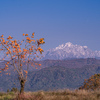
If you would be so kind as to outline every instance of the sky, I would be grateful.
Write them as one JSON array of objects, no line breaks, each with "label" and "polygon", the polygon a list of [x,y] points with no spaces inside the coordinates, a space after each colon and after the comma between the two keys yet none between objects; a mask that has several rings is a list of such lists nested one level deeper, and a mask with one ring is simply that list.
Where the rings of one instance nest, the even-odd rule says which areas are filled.
[{"label": "sky", "polygon": [[6,37],[10,35],[19,40],[23,39],[22,38],[22,35],[23,33],[31,35],[34,31],[35,33],[35,38],[37,39],[41,38],[45,38],[45,44],[41,47],[45,50],[49,50],[48,49],[57,47],[59,45],[64,44],[68,42],[79,45],[86,46],[92,50],[94,51],[97,50],[99,51],[100,49],[100,0],[0,0],[0,35],[4,34]]}]

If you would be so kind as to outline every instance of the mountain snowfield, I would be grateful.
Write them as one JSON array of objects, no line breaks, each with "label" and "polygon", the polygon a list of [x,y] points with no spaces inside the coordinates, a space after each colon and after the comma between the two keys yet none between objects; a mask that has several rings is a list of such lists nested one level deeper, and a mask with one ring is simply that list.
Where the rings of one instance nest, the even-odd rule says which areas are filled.
[{"label": "mountain snowfield", "polygon": [[51,49],[48,50],[43,53],[43,60],[46,59],[50,59],[59,60],[60,58],[60,60],[64,59],[73,58],[99,58],[100,56],[100,51],[94,51],[90,50],[87,46],[82,46],[75,44],[77,45],[74,45],[70,42],[63,44],[58,46],[58,47]]}]

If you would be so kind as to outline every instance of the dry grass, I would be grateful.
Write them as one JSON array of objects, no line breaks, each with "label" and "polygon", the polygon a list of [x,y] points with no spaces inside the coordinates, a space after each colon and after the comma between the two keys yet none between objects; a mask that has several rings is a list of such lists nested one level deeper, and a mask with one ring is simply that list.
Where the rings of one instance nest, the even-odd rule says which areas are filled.
[{"label": "dry grass", "polygon": [[100,90],[96,91],[92,91],[80,90],[72,90],[74,91],[68,90],[60,90],[58,91],[52,91],[44,92],[46,91],[32,92],[25,92],[24,95],[20,95],[12,93],[4,93],[1,95],[0,96],[0,100],[100,100]]}]

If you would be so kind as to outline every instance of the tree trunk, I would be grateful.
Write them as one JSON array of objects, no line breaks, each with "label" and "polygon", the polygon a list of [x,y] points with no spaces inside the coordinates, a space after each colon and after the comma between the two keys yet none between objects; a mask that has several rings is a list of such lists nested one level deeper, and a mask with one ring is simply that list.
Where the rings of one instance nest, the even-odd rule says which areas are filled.
[{"label": "tree trunk", "polygon": [[20,82],[21,87],[20,92],[20,94],[24,93],[24,92],[25,80],[22,79]]}]

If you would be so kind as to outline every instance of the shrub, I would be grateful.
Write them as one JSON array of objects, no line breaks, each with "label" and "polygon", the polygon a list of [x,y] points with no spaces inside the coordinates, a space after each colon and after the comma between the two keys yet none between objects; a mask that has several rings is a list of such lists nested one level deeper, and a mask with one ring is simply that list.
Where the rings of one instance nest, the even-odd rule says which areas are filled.
[{"label": "shrub", "polygon": [[16,88],[12,88],[11,91],[12,92],[18,92],[20,91]]},{"label": "shrub", "polygon": [[89,79],[85,79],[83,86],[79,87],[79,89],[83,89],[90,90],[88,89],[93,90],[100,89],[100,74],[96,74],[92,75]]}]

